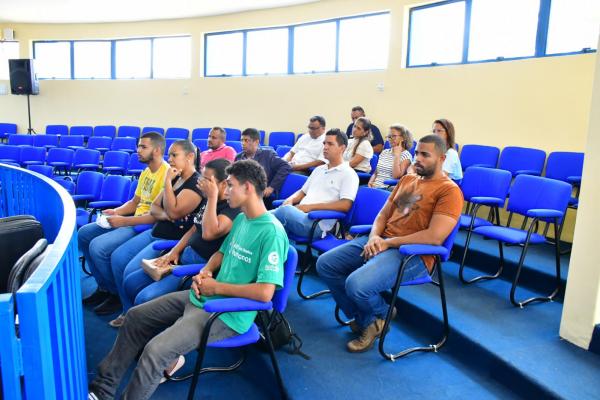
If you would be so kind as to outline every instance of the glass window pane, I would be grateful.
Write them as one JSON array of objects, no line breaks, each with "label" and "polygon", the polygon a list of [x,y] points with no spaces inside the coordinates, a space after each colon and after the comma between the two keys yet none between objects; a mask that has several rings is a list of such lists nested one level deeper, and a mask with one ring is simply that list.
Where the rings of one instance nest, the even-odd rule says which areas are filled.
[{"label": "glass window pane", "polygon": [[539,10],[540,6],[539,0],[473,0],[472,5],[469,50],[468,61],[493,60],[499,57],[508,58],[534,56],[535,50]]},{"label": "glass window pane", "polygon": [[70,42],[53,42],[51,43],[34,43],[35,53],[35,66],[37,73],[38,79],[71,79],[71,63]]},{"label": "glass window pane", "polygon": [[154,39],[153,56],[153,78],[191,78],[191,37],[187,36],[185,37],[161,38]]},{"label": "glass window pane", "polygon": [[454,63],[462,62],[464,34],[465,5],[463,1],[414,10],[411,12],[409,54],[408,66]]},{"label": "glass window pane", "polygon": [[74,75],[75,79],[111,79],[111,43],[106,41],[89,42],[85,41],[76,41],[74,44]]},{"label": "glass window pane", "polygon": [[242,75],[243,47],[243,34],[240,32],[234,33],[215,35],[206,35],[205,71],[207,76],[222,75]]},{"label": "glass window pane", "polygon": [[250,75],[253,74],[283,74],[288,72],[288,27],[281,29],[274,29],[251,31],[247,32],[246,63],[246,73]]},{"label": "glass window pane", "polygon": [[151,72],[151,41],[148,39],[143,39],[139,40],[121,40],[116,42],[115,60],[116,70],[116,79],[139,79],[150,78]]},{"label": "glass window pane", "polygon": [[597,20],[600,16],[600,2],[592,0],[552,0],[547,45],[546,54],[551,54],[573,52],[580,51],[585,48],[596,49],[598,42],[598,38],[600,31],[600,25]]},{"label": "glass window pane", "polygon": [[294,28],[294,58],[293,73],[335,71],[336,45],[336,22],[325,23],[300,26]]},{"label": "glass window pane", "polygon": [[389,48],[390,26],[390,13],[386,14],[341,20],[340,22],[339,45],[339,71],[345,71],[383,69],[387,68]]},{"label": "glass window pane", "polygon": [[0,80],[10,80],[9,70],[9,66],[8,60],[13,59],[19,59],[19,42],[10,42],[0,42]]}]

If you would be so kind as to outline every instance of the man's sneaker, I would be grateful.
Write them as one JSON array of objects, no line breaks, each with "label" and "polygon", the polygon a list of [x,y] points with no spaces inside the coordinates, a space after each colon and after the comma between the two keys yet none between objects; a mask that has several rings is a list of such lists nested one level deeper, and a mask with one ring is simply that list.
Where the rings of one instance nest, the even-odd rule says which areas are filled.
[{"label": "man's sneaker", "polygon": [[82,302],[84,305],[95,306],[103,302],[107,299],[110,294],[109,292],[104,290],[100,288],[96,288],[98,289],[91,295],[83,300]]},{"label": "man's sneaker", "polygon": [[182,368],[185,363],[185,357],[181,354],[176,361],[175,363],[170,366],[170,370],[165,370],[164,373],[165,376],[160,380],[160,384],[164,383],[165,382],[171,377],[180,369]]},{"label": "man's sneaker", "polygon": [[355,353],[356,352],[363,352],[368,350],[372,348],[375,341],[381,334],[385,321],[376,317],[375,321],[362,331],[360,337],[349,342],[347,344],[348,351]]},{"label": "man's sneaker", "polygon": [[115,313],[122,309],[122,305],[120,300],[118,296],[113,294],[110,294],[105,301],[101,303],[101,304],[94,308],[94,312],[98,315],[107,315]]},{"label": "man's sneaker", "polygon": [[123,324],[125,320],[125,316],[124,314],[120,314],[116,319],[110,321],[109,324],[112,327],[116,328],[120,328]]}]

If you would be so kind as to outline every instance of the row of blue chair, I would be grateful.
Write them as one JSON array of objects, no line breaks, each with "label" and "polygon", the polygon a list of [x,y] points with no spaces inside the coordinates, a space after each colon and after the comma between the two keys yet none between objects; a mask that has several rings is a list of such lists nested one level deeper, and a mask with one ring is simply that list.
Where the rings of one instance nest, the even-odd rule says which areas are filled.
[{"label": "row of blue chair", "polygon": [[130,137],[120,137],[112,138],[104,136],[94,136],[89,138],[86,146],[85,137],[81,135],[62,136],[54,135],[35,135],[13,134],[8,136],[7,144],[15,146],[25,146],[44,147],[48,149],[55,147],[67,148],[75,150],[82,148],[86,148],[95,149],[104,152],[110,150],[114,150],[125,151],[131,153],[136,151],[137,143],[137,139]]}]

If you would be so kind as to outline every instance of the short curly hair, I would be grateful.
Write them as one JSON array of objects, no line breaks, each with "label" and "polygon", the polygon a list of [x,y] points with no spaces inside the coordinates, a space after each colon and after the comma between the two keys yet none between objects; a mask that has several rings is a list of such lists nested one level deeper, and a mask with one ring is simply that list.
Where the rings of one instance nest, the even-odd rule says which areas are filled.
[{"label": "short curly hair", "polygon": [[229,166],[226,171],[228,175],[235,177],[241,184],[248,182],[254,186],[257,194],[261,197],[267,186],[267,176],[263,167],[259,163],[254,160],[240,160]]}]

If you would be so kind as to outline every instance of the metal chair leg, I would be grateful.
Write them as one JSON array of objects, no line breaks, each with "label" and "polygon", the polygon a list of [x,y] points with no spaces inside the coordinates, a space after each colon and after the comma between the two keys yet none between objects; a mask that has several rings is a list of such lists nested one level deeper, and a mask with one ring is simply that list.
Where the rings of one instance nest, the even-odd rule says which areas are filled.
[{"label": "metal chair leg", "polygon": [[312,256],[312,251],[311,244],[313,236],[318,223],[316,220],[313,224],[309,233],[309,239],[306,245],[306,263],[304,267],[300,269],[299,277],[297,284],[297,292],[300,297],[305,300],[313,299],[322,295],[330,293],[330,290],[326,289],[310,294],[305,294],[302,290],[302,285],[305,274],[310,270],[314,263],[314,260]]},{"label": "metal chair leg", "polygon": [[349,326],[352,321],[354,321],[354,319],[346,320],[342,319],[340,313],[341,310],[339,306],[336,304],[335,311],[335,318],[338,323],[343,326]]},{"label": "metal chair leg", "polygon": [[221,313],[215,313],[210,316],[202,332],[201,340],[198,348],[197,353],[198,353],[193,375],[192,380],[188,394],[188,400],[193,400],[195,391],[200,373],[201,367],[206,349],[208,338],[212,324]]},{"label": "metal chair leg", "polygon": [[270,358],[271,360],[276,378],[280,393],[282,399],[288,399],[288,395],[284,385],[280,370],[275,353],[271,339],[270,334],[268,327],[268,319],[265,315],[264,310],[259,313],[259,319],[263,329],[262,330],[266,340],[268,346]]},{"label": "metal chair leg", "polygon": [[89,276],[92,276],[92,273],[88,270],[86,269],[85,262],[85,257],[83,256],[80,257],[81,262],[81,266],[84,273]]}]

